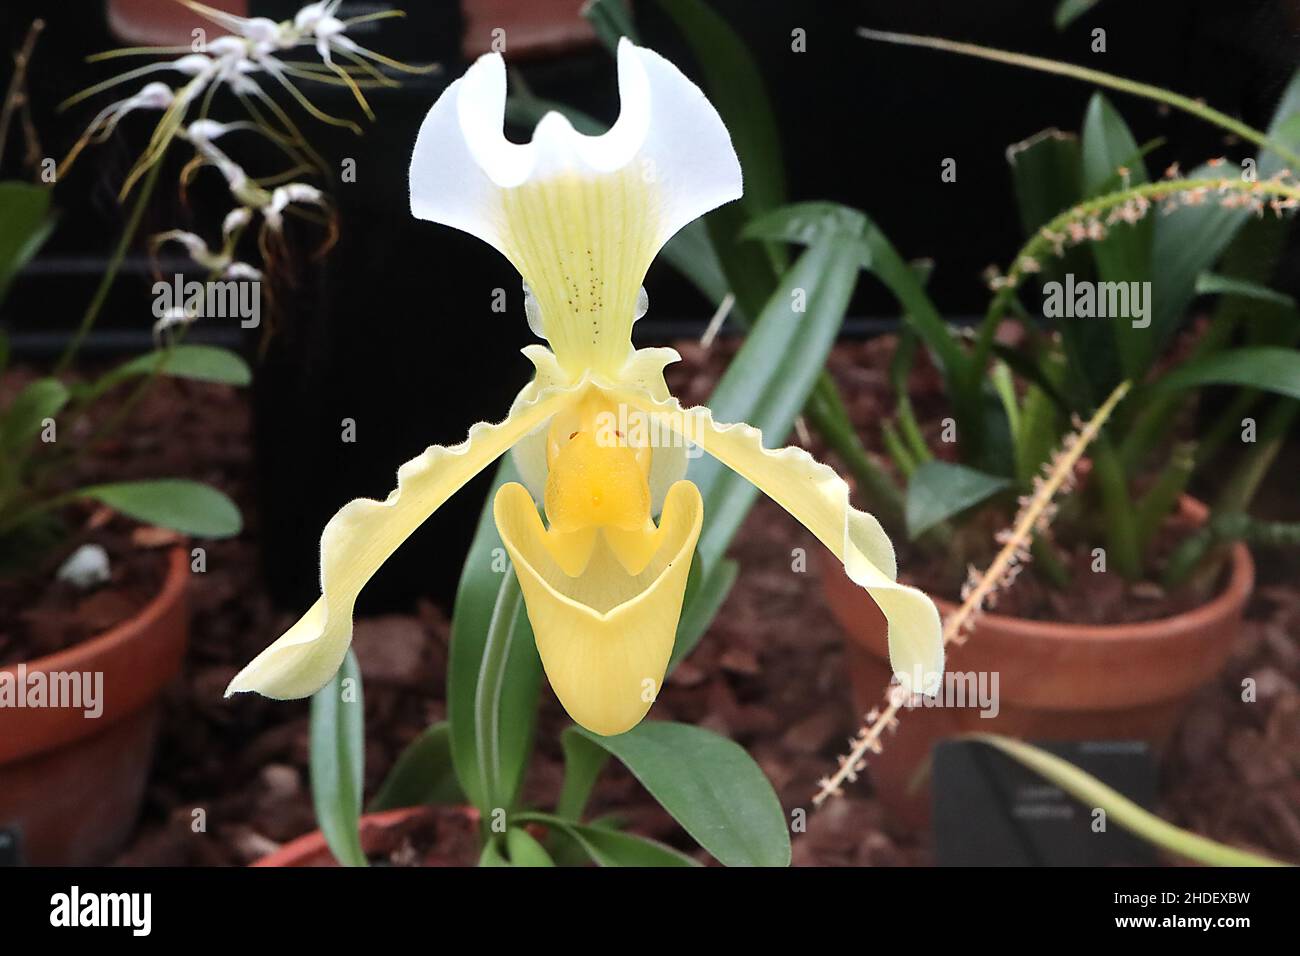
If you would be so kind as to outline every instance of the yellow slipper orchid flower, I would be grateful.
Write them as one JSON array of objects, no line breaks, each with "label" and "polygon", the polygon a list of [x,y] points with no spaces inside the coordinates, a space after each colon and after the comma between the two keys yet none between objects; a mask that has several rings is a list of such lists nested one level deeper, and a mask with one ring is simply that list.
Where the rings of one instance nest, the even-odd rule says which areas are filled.
[{"label": "yellow slipper orchid flower", "polygon": [[943,655],[938,612],[922,592],[897,583],[893,548],[876,519],[850,506],[848,486],[832,471],[798,448],[767,450],[756,428],[715,423],[707,407],[684,409],[668,392],[662,370],[680,356],[669,348],[632,349],[631,325],[646,309],[641,283],[657,250],[683,225],[742,194],[741,170],[726,127],[703,93],[667,60],[624,39],[617,48],[621,115],[604,136],[582,136],[557,112],[542,118],[529,144],[512,144],[503,135],[507,72],[499,54],[484,55],[441,95],[420,127],[409,174],[413,215],[455,227],[489,242],[515,264],[525,281],[528,324],[551,345],[524,349],[536,372],[500,424],[477,423],[460,446],[431,448],[399,469],[397,488],[383,502],[360,498],[343,507],[325,527],[321,543],[321,596],[302,618],[235,677],[226,694],[252,690],[273,698],[302,698],[320,689],[339,668],[351,639],[353,606],[359,591],[400,544],[470,478],[512,449],[523,482],[504,485],[493,502],[496,524],[517,574],[544,669],[557,696],[575,722],[601,735],[621,734],[642,720],[658,692],[670,660],[691,562],[704,517],[700,493],[685,476],[688,444],[697,445],[767,493],[827,546],[888,617],[891,663],[901,683],[911,691],[932,692],[941,674]]}]

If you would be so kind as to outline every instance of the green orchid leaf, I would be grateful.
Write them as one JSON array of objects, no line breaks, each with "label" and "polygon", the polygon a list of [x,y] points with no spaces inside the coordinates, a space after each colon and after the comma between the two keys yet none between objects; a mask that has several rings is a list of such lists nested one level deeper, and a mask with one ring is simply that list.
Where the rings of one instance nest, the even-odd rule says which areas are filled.
[{"label": "green orchid leaf", "polygon": [[343,866],[367,866],[368,862],[360,842],[359,823],[362,801],[364,765],[364,704],[360,672],[355,654],[350,648],[339,670],[329,683],[312,697],[310,720],[310,769],[312,797],[318,824],[336,860]]},{"label": "green orchid leaf", "polygon": [[1036,387],[1062,411],[1070,412],[1070,405],[1050,372],[1051,358],[1045,355],[1031,356],[1018,349],[995,342],[992,347],[992,353],[1018,375]]},{"label": "green orchid leaf", "polygon": [[[1292,151],[1300,151],[1300,69],[1296,69],[1272,114],[1266,134],[1269,141]],[[1257,157],[1257,177],[1262,180],[1270,178],[1286,168],[1294,166],[1288,160],[1269,148],[1262,148]]]},{"label": "green orchid leaf", "polygon": [[[728,596],[739,574],[739,564],[732,559],[722,558],[712,564],[707,571],[699,572],[697,589],[692,591],[689,586],[669,665],[669,673],[696,648]],[[700,563],[692,563],[692,574],[696,574]]]},{"label": "green orchid leaf", "polygon": [[530,133],[548,112],[558,112],[565,116],[579,133],[591,136],[600,136],[608,130],[609,125],[572,106],[553,100],[537,96],[531,89],[518,71],[510,70],[509,75],[512,92],[507,98],[505,110],[505,121],[507,125],[520,127]]},{"label": "green orchid leaf", "polygon": [[[664,246],[659,254],[680,273],[716,308],[732,290],[718,254],[704,222],[697,220],[680,229]],[[741,306],[733,305],[731,316],[743,320],[746,314]]]},{"label": "green orchid leaf", "polygon": [[746,179],[744,193],[739,200],[712,211],[703,219],[707,234],[744,318],[757,315],[772,293],[780,275],[788,269],[788,257],[779,244],[768,242],[756,244],[739,241],[747,221],[785,203],[786,185],[780,137],[762,76],[748,48],[727,22],[702,0],[659,0],[662,7],[684,35],[701,70],[704,89],[727,126]]},{"label": "green orchid leaf", "polygon": [[370,811],[375,812],[412,806],[464,804],[465,797],[456,778],[451,757],[450,725],[444,721],[432,725],[406,747],[400,755],[370,805]]},{"label": "green orchid leaf", "polygon": [[1008,487],[1011,483],[1005,478],[992,475],[961,465],[935,460],[922,464],[913,474],[908,485],[906,504],[906,515],[909,537],[915,539],[939,523],[985,500]]},{"label": "green orchid leaf", "polygon": [[554,867],[555,863],[542,844],[524,829],[512,826],[506,833],[506,851],[511,865],[517,867]]},{"label": "green orchid leaf", "polygon": [[1300,351],[1290,348],[1262,346],[1240,348],[1219,352],[1177,367],[1154,384],[1153,391],[1157,392],[1209,385],[1235,385],[1251,387],[1295,398],[1300,398]]},{"label": "green orchid leaf", "polygon": [[[1198,279],[1218,261],[1251,215],[1247,209],[1227,209],[1215,201],[1181,208],[1171,214],[1156,219],[1151,298],[1153,310],[1151,333],[1154,348],[1163,348],[1175,334],[1194,296]],[[1300,150],[1300,73],[1299,69],[1292,77],[1275,110],[1267,131],[1268,139],[1292,150]],[[1264,147],[1257,156],[1255,175],[1258,180],[1268,179],[1289,164],[1276,153]],[[1240,174],[1240,170],[1202,165],[1189,175],[1195,178]],[[1254,255],[1268,257],[1269,249],[1255,249]]]},{"label": "green orchid leaf", "polygon": [[488,841],[484,846],[478,862],[478,867],[509,867],[513,865],[503,854],[499,845],[494,841]]},{"label": "green orchid leaf", "polygon": [[155,374],[237,386],[247,386],[251,381],[251,371],[246,361],[236,353],[224,348],[207,345],[186,345],[182,344],[139,356],[114,369],[95,384],[94,391],[99,394],[129,379]]},{"label": "green orchid leaf", "polygon": [[1085,14],[1098,4],[1099,0],[1059,0],[1053,17],[1055,28],[1059,31],[1063,31],[1077,19]]},{"label": "green orchid leaf", "polygon": [[578,824],[551,815],[539,813],[518,814],[516,820],[543,823],[569,838],[595,863],[603,867],[698,867],[698,862],[674,849],[652,840],[600,826]]},{"label": "green orchid leaf", "polygon": [[119,512],[141,522],[171,529],[193,536],[218,539],[238,535],[242,528],[242,519],[238,507],[222,492],[201,482],[179,479],[158,479],[105,484],[79,489],[75,494],[99,501]]},{"label": "green orchid leaf", "polygon": [[1195,290],[1196,295],[1216,295],[1233,296],[1292,309],[1296,308],[1296,301],[1290,296],[1272,289],[1265,285],[1247,280],[1203,271],[1196,279]]},{"label": "green orchid leaf", "polygon": [[569,727],[563,733],[561,741],[565,759],[565,772],[561,793],[556,805],[556,814],[560,817],[577,822],[581,821],[590,794],[599,775],[609,758],[609,752],[591,740],[576,727]]},{"label": "green orchid leaf", "polygon": [[[1082,193],[1082,159],[1078,136],[1051,128],[1008,148],[1007,159],[1010,166],[1023,233],[1028,237],[1058,215],[1078,202]],[[1054,263],[1044,263],[1043,270],[1048,271]]]},{"label": "green orchid leaf", "polygon": [[32,381],[18,393],[0,419],[0,450],[7,456],[17,456],[28,448],[40,433],[47,418],[54,418],[69,400],[70,392],[57,378],[49,377]]},{"label": "green orchid leaf", "polygon": [[1167,823],[1104,783],[1057,756],[1027,743],[993,734],[976,734],[971,737],[999,750],[1058,786],[1086,806],[1104,809],[1109,818],[1139,837],[1189,860],[1213,866],[1276,866],[1285,865],[1274,860],[1213,841]]},{"label": "green orchid leaf", "polygon": [[[1141,150],[1121,116],[1101,93],[1094,93],[1086,110],[1081,141],[1083,196],[1089,198],[1126,188],[1119,169],[1127,169],[1127,182],[1134,185],[1148,182]],[[1086,369],[1094,395],[1106,395],[1122,377],[1134,378],[1148,365],[1153,351],[1150,330],[1122,317],[1113,317],[1105,321],[1085,322],[1085,334],[1113,342],[1112,351],[1101,347],[1087,349]],[[1154,217],[1146,216],[1132,224],[1120,222],[1111,225],[1105,238],[1090,244],[1101,282],[1146,282],[1152,277]],[[1155,303],[1147,298],[1148,309]]]},{"label": "green orchid leaf", "polygon": [[631,13],[625,0],[588,0],[581,9],[582,16],[591,24],[601,42],[612,52],[616,51],[619,40],[625,36],[634,42],[639,42],[633,25]]},{"label": "green orchid leaf", "polygon": [[[857,277],[857,258],[854,250],[842,243],[820,242],[804,252],[787,273],[753,325],[742,346],[714,390],[709,402],[717,422],[746,422],[762,430],[769,448],[783,442],[809,395],[841,327]],[[703,497],[707,518],[697,546],[707,572],[723,555],[757,495],[756,487],[707,456],[691,463],[691,474]]]},{"label": "green orchid leaf", "polygon": [[[463,793],[486,815],[499,807],[509,807],[515,799],[531,749],[542,676],[541,665],[526,614],[518,613],[508,634],[508,648],[494,658],[499,669],[488,677],[499,696],[480,698],[489,631],[506,577],[515,578],[493,518],[492,502],[497,490],[507,482],[521,480],[508,455],[498,469],[463,568],[454,606],[448,674],[447,707],[453,764]],[[478,740],[477,724],[483,718],[497,728],[498,738],[490,747],[495,755],[491,774],[499,791],[489,794],[485,788],[480,750],[489,744]]]},{"label": "green orchid leaf", "polygon": [[727,866],[788,866],[791,858],[790,838],[782,808],[773,788],[751,757],[736,743],[702,728],[673,722],[645,721],[630,731],[606,738],[577,727],[574,731],[618,758],[667,812],[708,852]]},{"label": "green orchid leaf", "polygon": [[51,192],[48,188],[17,181],[0,182],[0,302],[2,302],[12,281],[36,253],[52,231],[54,220],[49,211]]},{"label": "green orchid leaf", "polygon": [[[785,174],[779,132],[761,72],[745,44],[726,21],[707,4],[697,0],[660,0],[660,4],[684,35],[703,73],[705,89],[726,125],[745,176],[744,196],[734,205],[743,209],[748,219],[783,205],[786,194]],[[772,260],[779,273],[784,267],[783,256]]]},{"label": "green orchid leaf", "polygon": [[888,288],[905,311],[904,321],[916,331],[949,381],[955,383],[953,376],[966,373],[969,362],[925,290],[924,281],[915,269],[906,262],[872,220],[859,210],[829,202],[805,202],[785,206],[749,223],[742,234],[748,238],[762,238],[808,245],[821,242],[852,244],[857,251],[860,266],[874,275]]},{"label": "green orchid leaf", "polygon": [[[1151,327],[1145,331],[1154,355],[1169,343],[1181,325],[1196,294],[1198,278],[1218,261],[1250,215],[1248,210],[1226,208],[1217,202],[1208,202],[1194,206],[1181,206],[1169,214],[1154,219],[1154,239],[1151,281]],[[1193,170],[1188,176],[1195,178],[1222,175],[1222,171],[1206,165]]]}]

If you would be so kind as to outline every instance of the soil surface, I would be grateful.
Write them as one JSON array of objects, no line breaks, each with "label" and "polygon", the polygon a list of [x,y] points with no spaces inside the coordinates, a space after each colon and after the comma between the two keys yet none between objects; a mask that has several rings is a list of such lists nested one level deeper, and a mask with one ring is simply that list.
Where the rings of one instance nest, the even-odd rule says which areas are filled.
[{"label": "soil surface", "polygon": [[[0,666],[30,661],[72,646],[100,634],[135,615],[155,597],[161,588],[166,566],[164,546],[178,539],[175,535],[132,525],[106,508],[87,507],[71,509],[69,534],[54,548],[40,557],[31,570],[17,577],[0,577]],[[83,545],[99,545],[109,557],[109,579],[82,587],[56,577],[56,572],[68,557]]]},{"label": "soil surface", "polygon": [[[193,580],[191,645],[182,677],[167,693],[158,752],[136,834],[116,862],[127,865],[243,865],[314,828],[308,777],[307,702],[275,702],[248,694],[226,701],[221,694],[235,671],[290,625],[302,609],[274,609],[260,586],[247,395],[222,386],[169,382],[143,403],[125,471],[134,476],[169,474],[212,481],[235,498],[246,514],[245,532],[235,539],[208,543],[208,571]],[[811,808],[817,780],[832,769],[861,718],[852,707],[839,632],[827,609],[814,571],[792,571],[790,549],[820,546],[778,507],[761,499],[732,546],[744,571],[700,648],[674,672],[651,716],[693,722],[730,736],[748,749],[772,781],[787,812],[807,809],[807,830],[794,836],[795,865],[915,865],[933,862],[926,837],[892,831],[871,791],[869,775],[818,811]],[[1300,595],[1294,586],[1296,561],[1273,554],[1261,564],[1261,580],[1233,658],[1219,682],[1205,689],[1191,710],[1162,772],[1160,810],[1167,819],[1212,837],[1300,863]],[[357,621],[355,643],[366,683],[366,796],[373,795],[401,750],[444,711],[449,622],[442,610],[426,602],[412,611]],[[615,813],[634,831],[705,857],[627,772],[613,764],[602,776],[592,800],[591,815]],[[558,736],[569,721],[550,692],[543,690],[536,753],[525,787],[530,800],[549,808],[558,792],[563,768]],[[876,344],[837,347],[832,363],[838,377],[870,382],[884,379]],[[676,372],[676,393],[688,404],[705,397],[713,356]],[[391,864],[457,855],[420,837],[387,851]],[[866,424],[882,412],[868,388],[852,395],[855,419]],[[1242,705],[1242,680],[1254,678],[1258,700]],[[206,827],[194,829],[195,809],[205,810]],[[863,427],[869,448],[876,444],[876,428]],[[922,422],[941,418],[918,406]]]}]

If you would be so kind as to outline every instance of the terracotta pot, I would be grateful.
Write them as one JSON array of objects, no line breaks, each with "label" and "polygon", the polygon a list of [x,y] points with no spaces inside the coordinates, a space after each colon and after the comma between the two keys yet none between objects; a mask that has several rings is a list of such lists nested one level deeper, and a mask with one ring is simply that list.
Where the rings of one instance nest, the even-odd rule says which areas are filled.
[{"label": "terracotta pot", "polygon": [[[1080,625],[985,614],[965,645],[948,647],[947,672],[985,674],[989,689],[997,674],[997,716],[982,717],[979,706],[908,709],[901,714],[897,733],[886,736],[883,752],[869,759],[868,770],[881,800],[895,822],[912,828],[926,825],[929,819],[928,760],[933,744],[943,738],[972,731],[994,732],[1037,741],[1110,739],[1145,740],[1159,753],[1166,745],[1195,692],[1216,677],[1229,657],[1254,580],[1254,565],[1248,550],[1240,543],[1232,548],[1228,584],[1216,598],[1192,610],[1159,620],[1107,626]],[[838,564],[822,562],[822,577],[830,608],[847,635],[847,657],[857,710],[865,712],[878,705],[890,680],[884,617],[869,598],[845,576]],[[1183,499],[1180,520],[1190,526],[1203,522],[1207,511],[1198,501]],[[951,602],[935,599],[942,616],[956,610]]]},{"label": "terracotta pot", "polygon": [[[432,807],[416,806],[363,815],[359,822],[359,835],[362,848],[369,855],[376,854],[401,831],[408,830],[436,812]],[[256,867],[334,867],[338,865],[322,833],[318,830],[304,835],[282,846],[274,852],[250,865]],[[457,810],[464,815],[469,826],[478,827],[478,813],[474,808],[466,806]]]},{"label": "terracotta pot", "polygon": [[87,717],[85,708],[51,707],[0,707],[0,829],[18,831],[23,862],[36,865],[92,865],[107,862],[124,843],[137,819],[155,743],[161,691],[179,672],[188,639],[187,585],[190,573],[187,548],[172,548],[160,593],[134,617],[92,639],[52,655],[0,669],[15,675],[51,674],[102,675],[98,716]]}]

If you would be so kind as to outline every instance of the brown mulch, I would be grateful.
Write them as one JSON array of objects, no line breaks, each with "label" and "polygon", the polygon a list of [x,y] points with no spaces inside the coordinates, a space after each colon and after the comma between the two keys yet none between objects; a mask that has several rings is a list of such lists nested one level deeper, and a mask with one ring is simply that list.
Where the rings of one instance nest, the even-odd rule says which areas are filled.
[{"label": "brown mulch", "polygon": [[[250,862],[314,827],[307,773],[307,704],[270,701],[250,695],[224,701],[221,693],[234,672],[292,622],[294,615],[273,609],[259,584],[247,395],[225,387],[169,382],[143,405],[131,445],[117,450],[130,476],[173,474],[210,479],[237,499],[249,524],[241,537],[208,544],[208,571],[194,579],[191,646],[182,677],[166,696],[162,735],[140,825],[119,864],[236,865]],[[807,831],[793,837],[797,865],[917,865],[933,861],[925,841],[891,831],[865,780],[816,812],[810,797],[856,727],[838,630],[826,609],[815,573],[791,570],[791,548],[816,548],[814,540],[765,499],[757,505],[732,547],[744,571],[721,614],[695,654],[676,671],[655,706],[653,717],[693,722],[731,736],[748,749],[772,781],[787,812],[807,809]],[[1164,768],[1160,805],[1167,818],[1212,837],[1300,861],[1300,598],[1279,562],[1264,565],[1237,652],[1222,678],[1199,697]],[[431,722],[443,718],[449,623],[439,609],[425,602],[414,612],[358,621],[355,641],[366,682],[366,793],[372,795],[402,749]],[[692,851],[692,843],[624,770],[611,766],[593,795],[592,814],[617,813],[635,831]],[[557,737],[568,721],[549,691],[544,691],[536,755],[525,786],[542,806],[554,799],[563,772]],[[838,347],[831,363],[838,376],[877,377],[884,366],[873,342]],[[676,373],[674,387],[686,403],[700,400],[713,355]],[[853,394],[854,418],[863,422],[883,413],[867,388]],[[1258,701],[1243,707],[1241,681],[1255,679]],[[917,409],[922,422],[938,421],[938,409]],[[871,448],[876,430],[864,429]]]}]

